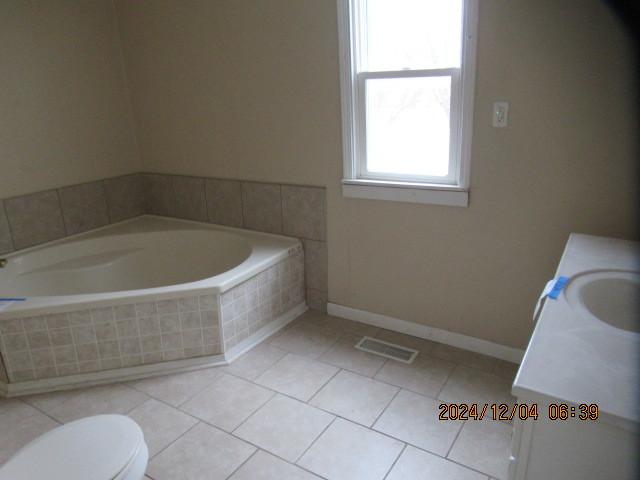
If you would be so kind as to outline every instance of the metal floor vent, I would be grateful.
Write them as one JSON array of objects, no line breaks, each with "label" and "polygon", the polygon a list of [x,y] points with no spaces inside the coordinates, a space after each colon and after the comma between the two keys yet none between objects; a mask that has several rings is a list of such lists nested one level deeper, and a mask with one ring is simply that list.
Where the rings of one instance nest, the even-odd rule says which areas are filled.
[{"label": "metal floor vent", "polygon": [[419,351],[412,349],[366,336],[365,335],[355,346],[357,349],[395,360],[408,364],[412,363]]}]

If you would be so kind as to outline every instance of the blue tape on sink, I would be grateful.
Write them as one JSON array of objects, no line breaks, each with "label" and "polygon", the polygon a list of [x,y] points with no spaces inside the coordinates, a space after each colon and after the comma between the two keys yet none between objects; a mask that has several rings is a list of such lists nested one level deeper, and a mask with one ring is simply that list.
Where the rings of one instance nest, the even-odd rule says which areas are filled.
[{"label": "blue tape on sink", "polygon": [[568,282],[569,278],[565,276],[559,276],[556,280],[551,290],[548,294],[548,297],[552,299],[556,300]]}]

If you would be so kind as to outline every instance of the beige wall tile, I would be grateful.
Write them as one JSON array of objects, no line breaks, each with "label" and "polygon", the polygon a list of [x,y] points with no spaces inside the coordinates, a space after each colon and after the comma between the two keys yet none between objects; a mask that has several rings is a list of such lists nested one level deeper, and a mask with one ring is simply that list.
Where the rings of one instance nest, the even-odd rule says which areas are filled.
[{"label": "beige wall tile", "polygon": [[206,181],[206,193],[208,221],[212,223],[236,227],[242,227],[243,223],[242,202],[242,191],[241,182],[230,180],[210,179],[209,177]]},{"label": "beige wall tile", "polygon": [[146,213],[169,216],[175,216],[175,194],[173,188],[172,176],[159,174],[150,174],[146,173],[142,175],[142,180],[145,204],[145,209]]},{"label": "beige wall tile", "polygon": [[322,312],[326,312],[327,306],[327,292],[314,289],[306,289],[306,297],[307,303],[310,309],[315,310]]},{"label": "beige wall tile", "polygon": [[13,250],[13,241],[11,237],[11,234],[8,221],[6,215],[4,203],[1,199],[0,202],[0,254],[9,252]]},{"label": "beige wall tile", "polygon": [[77,345],[76,348],[77,355],[79,362],[83,362],[94,361],[98,359],[98,347],[97,343],[93,343],[89,344]]},{"label": "beige wall tile", "polygon": [[18,351],[27,350],[28,346],[27,338],[26,334],[22,333],[16,333],[14,334],[9,334],[3,335],[3,340],[7,353]]},{"label": "beige wall tile", "polygon": [[53,346],[57,346],[72,345],[73,341],[72,333],[70,328],[63,328],[59,329],[55,329],[49,330],[49,334],[51,339],[51,343]]},{"label": "beige wall tile", "polygon": [[51,346],[51,341],[47,330],[40,330],[36,331],[27,333],[27,336],[30,350]]},{"label": "beige wall tile", "polygon": [[138,216],[144,213],[144,201],[142,183],[142,177],[138,174],[133,174],[104,180],[104,185],[109,213],[110,221],[115,222]]},{"label": "beige wall tile", "polygon": [[308,239],[326,241],[326,192],[324,188],[283,185],[282,190],[283,234]]},{"label": "beige wall tile", "polygon": [[57,191],[46,191],[5,200],[5,206],[15,248],[20,249],[64,237],[66,233]]},{"label": "beige wall tile", "polygon": [[282,210],[281,189],[281,185],[249,182],[242,182],[242,195],[243,209],[244,227],[250,229],[272,233],[282,233]]},{"label": "beige wall tile", "polygon": [[326,242],[322,242],[310,240],[303,240],[305,264],[305,272],[306,288],[318,290],[325,292],[328,290],[327,268],[328,256]]},{"label": "beige wall tile", "polygon": [[203,178],[180,176],[173,176],[173,188],[175,196],[175,215],[180,218],[201,221],[207,221],[207,212],[205,194],[205,182]]},{"label": "beige wall tile", "polygon": [[69,235],[82,232],[103,226],[109,223],[108,211],[103,182],[98,181],[67,187],[59,189],[60,200],[62,211],[67,233]]}]

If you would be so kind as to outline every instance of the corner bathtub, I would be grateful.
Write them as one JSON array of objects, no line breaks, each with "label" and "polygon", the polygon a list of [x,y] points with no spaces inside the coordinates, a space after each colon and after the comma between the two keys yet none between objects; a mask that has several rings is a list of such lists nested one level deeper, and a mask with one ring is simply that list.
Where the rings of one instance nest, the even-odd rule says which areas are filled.
[{"label": "corner bathtub", "polygon": [[24,301],[0,302],[0,393],[9,396],[153,375],[169,372],[227,363],[283,326],[305,310],[303,256],[300,241],[291,238],[189,221],[150,216],[144,216],[9,255],[5,268],[0,269],[0,298],[25,298]]}]

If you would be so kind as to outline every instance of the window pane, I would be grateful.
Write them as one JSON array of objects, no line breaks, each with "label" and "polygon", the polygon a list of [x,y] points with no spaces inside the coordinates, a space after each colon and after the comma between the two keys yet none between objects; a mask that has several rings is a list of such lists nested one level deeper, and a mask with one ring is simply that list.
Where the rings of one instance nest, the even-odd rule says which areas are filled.
[{"label": "window pane", "polygon": [[447,176],[449,169],[450,104],[451,77],[440,77],[399,78],[389,79],[367,79],[366,84],[366,163],[368,172],[428,176]]},{"label": "window pane", "polygon": [[364,58],[362,67],[364,71],[447,68],[459,68],[461,59],[462,0],[361,0],[365,14],[364,37],[367,52]]}]

